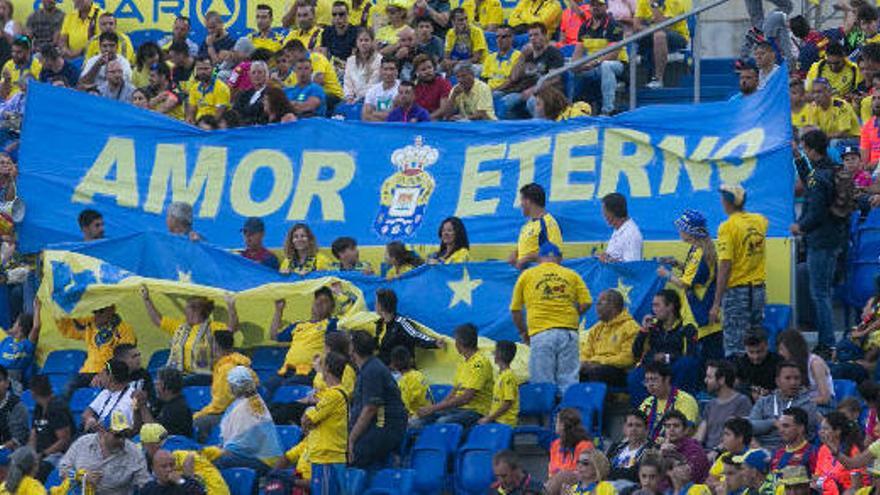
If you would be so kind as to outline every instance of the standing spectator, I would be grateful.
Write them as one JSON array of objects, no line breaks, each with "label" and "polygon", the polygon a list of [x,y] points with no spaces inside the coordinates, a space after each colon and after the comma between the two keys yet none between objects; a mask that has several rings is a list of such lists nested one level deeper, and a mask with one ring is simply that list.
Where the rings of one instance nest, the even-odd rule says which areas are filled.
[{"label": "standing spectator", "polygon": [[424,54],[419,54],[413,61],[413,65],[416,73],[415,96],[415,102],[420,106],[429,112],[432,119],[438,115],[444,100],[448,97],[452,87],[448,80],[436,73],[434,60],[428,55]]},{"label": "standing spectator", "polygon": [[[130,103],[135,87],[129,82],[124,79],[124,73],[121,62],[117,59],[107,63],[105,68],[106,80],[98,83],[97,88],[98,94],[102,97],[125,103]],[[157,111],[161,111],[160,107],[153,107]],[[176,107],[176,99],[172,101]]]},{"label": "standing spectator", "polygon": [[528,473],[521,468],[520,462],[515,453],[510,450],[503,450],[494,454],[492,462],[493,474],[496,481],[491,486],[488,493],[491,495],[540,495],[544,493],[543,487],[540,481],[534,478]]},{"label": "standing spectator", "polygon": [[782,444],[775,450],[771,462],[771,471],[779,472],[792,467],[803,467],[811,473],[815,470],[817,462],[818,448],[809,441],[808,430],[811,420],[807,412],[797,407],[790,407],[782,412],[777,426]]},{"label": "standing spectator", "polygon": [[552,36],[559,27],[562,13],[562,6],[557,2],[551,2],[540,0],[525,0],[518,2],[512,13],[510,14],[509,23],[515,30],[519,34],[529,32],[531,39],[531,31],[536,25],[540,25],[544,27],[543,31],[545,35]]},{"label": "standing spectator", "polygon": [[604,262],[621,262],[640,261],[642,257],[642,247],[643,239],[640,230],[635,222],[628,214],[626,197],[619,193],[610,193],[602,198],[602,213],[605,220],[614,230],[604,253],[600,254],[600,259]]},{"label": "standing spectator", "polygon": [[458,81],[438,111],[438,116],[449,120],[467,121],[474,120],[497,120],[494,111],[492,92],[488,85],[482,81],[476,80],[475,68],[471,62],[463,61],[455,65],[454,74]]},{"label": "standing spectator", "polygon": [[419,409],[431,404],[432,400],[428,382],[423,373],[415,368],[414,358],[404,346],[398,346],[392,350],[390,369],[393,373],[399,375],[397,382],[400,392],[402,401],[409,416],[415,418]]},{"label": "standing spectator", "polygon": [[364,99],[364,104],[362,114],[362,120],[377,122],[386,120],[393,106],[394,99],[396,98],[399,84],[398,75],[398,66],[394,60],[387,60],[383,59],[381,62],[380,77],[380,82],[370,87],[366,92]]},{"label": "standing spectator", "polygon": [[[504,87],[503,104],[505,108],[505,115],[509,118],[527,118],[532,112],[529,107],[534,105],[533,100],[537,81],[551,70],[561,67],[565,64],[564,56],[557,48],[548,42],[548,28],[544,24],[536,23],[529,26],[528,31],[529,42],[522,50],[518,63],[514,65],[509,78],[510,84]],[[517,9],[533,2],[524,1],[517,4]],[[552,2],[544,1],[541,5],[548,5],[552,4],[559,8],[558,4]],[[546,82],[556,84],[558,79]]]},{"label": "standing spectator", "polygon": [[528,220],[521,228],[517,242],[517,250],[511,253],[508,258],[508,263],[522,271],[529,263],[537,261],[539,248],[543,244],[549,242],[561,248],[563,241],[561,231],[556,220],[546,209],[546,194],[544,188],[536,183],[530,183],[520,188],[519,192],[520,206],[522,213]]},{"label": "standing spectator", "polygon": [[78,0],[74,5],[74,10],[65,15],[58,40],[59,44],[66,59],[72,59],[82,56],[89,41],[98,31],[98,17],[102,11],[100,7],[91,0]]},{"label": "standing spectator", "polygon": [[189,18],[185,16],[178,16],[173,23],[171,34],[165,36],[157,43],[163,50],[170,51],[171,46],[176,42],[183,43],[190,57],[197,57],[200,46],[188,38],[191,30],[191,22]]},{"label": "standing spectator", "polygon": [[589,439],[589,434],[584,425],[579,410],[574,408],[562,408],[557,416],[555,426],[555,433],[559,436],[551,443],[549,452],[548,479],[545,487],[549,493],[558,494],[563,487],[576,482],[576,472],[578,460],[583,453],[594,449],[594,445]]},{"label": "standing spectator", "polygon": [[728,361],[710,361],[707,365],[706,370],[705,383],[707,391],[715,396],[703,409],[701,417],[702,420],[694,436],[708,449],[716,449],[721,443],[724,428],[730,418],[738,418],[748,417],[751,411],[751,400],[734,389],[735,375],[735,367]]},{"label": "standing spectator", "polygon": [[479,26],[485,31],[494,32],[500,26],[504,24],[504,12],[500,0],[487,0],[478,2],[475,0],[464,0],[458,5],[466,11],[468,23]]},{"label": "standing spectator", "polygon": [[776,52],[771,42],[763,40],[755,44],[754,52],[754,56],[756,64],[759,70],[759,76],[758,89],[762,89],[766,84],[780,66],[776,62]]},{"label": "standing spectator", "polygon": [[807,342],[798,330],[794,329],[782,331],[777,337],[777,342],[779,354],[782,358],[797,365],[801,370],[801,374],[813,400],[821,407],[830,409],[835,403],[833,380],[828,366],[820,356],[809,351]]},{"label": "standing spectator", "polygon": [[173,453],[166,450],[159,450],[152,457],[152,465],[153,479],[146,484],[138,491],[139,495],[206,495],[206,487],[196,478],[191,470],[180,472],[176,469]]},{"label": "standing spectator", "polygon": [[264,223],[259,217],[251,217],[246,220],[241,230],[245,241],[245,249],[240,253],[244,257],[276,271],[278,270],[279,266],[278,258],[272,252],[265,248],[263,241],[265,234],[265,228]]},{"label": "standing spectator", "polygon": [[709,464],[705,452],[699,442],[688,435],[690,420],[680,411],[671,409],[665,416],[663,421],[664,433],[663,441],[659,445],[661,454],[668,455],[675,453],[682,455],[687,461],[690,466],[694,482],[702,483],[708,474]]},{"label": "standing spectator", "polygon": [[187,122],[193,124],[205,116],[222,117],[223,113],[230,107],[230,90],[226,83],[218,79],[213,73],[213,62],[209,56],[201,54],[195,59],[193,81],[188,90],[186,117]]},{"label": "standing spectator", "polygon": [[65,15],[54,0],[41,0],[40,4],[40,8],[29,15],[26,22],[26,33],[33,41],[35,46],[42,47],[48,44],[53,44],[56,36],[61,30]]},{"label": "standing spectator", "polygon": [[823,78],[818,78],[813,81],[812,88],[813,101],[810,105],[810,116],[814,125],[824,132],[829,139],[846,139],[857,138],[861,135],[857,115],[851,104],[842,97],[833,96],[831,86],[828,80]]},{"label": "standing spectator", "polygon": [[79,437],[65,454],[59,463],[58,468],[59,473],[77,473],[77,480],[94,493],[113,495],[130,495],[136,492],[136,488],[144,486],[150,479],[144,456],[140,448],[128,438],[131,434],[131,425],[121,411],[117,411],[103,419],[97,433],[89,433]]},{"label": "standing spectator", "polygon": [[197,60],[207,56],[213,65],[230,59],[236,40],[226,31],[224,23],[220,14],[214,11],[210,11],[205,14],[205,27],[208,34],[200,46],[197,56]]},{"label": "standing spectator", "polygon": [[122,77],[125,82],[130,82],[132,71],[130,64],[126,58],[118,56],[117,50],[119,39],[115,33],[109,32],[107,33],[102,33],[99,38],[100,44],[100,53],[86,60],[83,67],[79,81],[79,85],[84,88],[95,87],[99,87],[104,83],[108,81],[108,76],[107,71],[114,65],[109,62],[117,61],[122,71]]},{"label": "standing spectator", "polygon": [[79,71],[69,62],[65,60],[58,48],[50,44],[45,44],[40,50],[43,64],[39,79],[42,82],[46,82],[54,84],[61,84],[66,87],[72,88],[76,88],[79,78]]},{"label": "standing spectator", "polygon": [[356,29],[356,44],[350,57],[346,60],[344,74],[344,96],[347,103],[352,104],[363,100],[369,89],[380,82],[380,75],[382,58],[375,48],[373,35],[370,29],[362,27]]},{"label": "standing spectator", "polygon": [[[663,88],[664,78],[669,52],[674,52],[686,48],[690,41],[690,35],[687,23],[683,20],[669,27],[654,32],[652,36],[644,38],[639,44],[639,50],[641,54],[653,67],[653,75],[651,80],[646,86],[651,89]],[[638,0],[634,22],[634,31],[641,31],[666,20],[689,12],[692,8],[691,0],[668,0],[664,1],[650,0]]]},{"label": "standing spectator", "polygon": [[462,221],[457,217],[448,217],[441,223],[438,233],[440,244],[437,251],[428,256],[426,263],[430,265],[437,264],[463,263],[469,261],[469,242],[466,229]]},{"label": "standing spectator", "polygon": [[319,252],[316,238],[310,228],[305,223],[297,223],[292,226],[286,235],[283,247],[284,256],[279,269],[280,273],[285,274],[294,273],[302,275],[316,271],[330,270],[330,262],[324,254]]},{"label": "standing spectator", "polygon": [[24,446],[16,449],[9,457],[9,465],[6,473],[5,480],[0,486],[0,493],[7,495],[15,494],[28,495],[45,495],[47,492],[40,481],[36,477],[40,462],[36,452],[30,446]]},{"label": "standing spectator", "polygon": [[[582,278],[574,271],[560,265],[562,256],[558,247],[547,241],[540,246],[538,265],[521,272],[514,288],[510,306],[512,317],[523,342],[531,347],[529,358],[529,378],[536,383],[553,383],[562,391],[578,380],[579,367],[578,328],[581,315],[587,311],[592,304],[592,298]],[[523,308],[527,315],[527,321],[522,317]],[[547,291],[548,283],[552,290]]]},{"label": "standing spectator", "polygon": [[358,369],[358,374],[350,410],[350,430],[348,444],[349,462],[358,467],[371,467],[385,462],[389,455],[397,449],[404,437],[407,426],[407,417],[398,386],[388,368],[374,355],[376,351],[376,341],[369,333],[362,331],[353,331],[351,342],[351,358]]},{"label": "standing spectator", "polygon": [[127,424],[133,424],[134,410],[134,400],[133,395],[136,390],[129,378],[129,371],[127,365],[120,361],[112,360],[107,363],[108,377],[105,387],[93,400],[82,414],[82,429],[86,432],[93,432],[100,428],[101,422],[119,412],[124,415]]},{"label": "standing spectator", "polygon": [[[579,42],[576,46],[571,59],[575,60],[619,42],[623,39],[623,29],[612,16],[608,14],[606,0],[591,0],[590,5],[591,18],[582,24],[578,33]],[[599,81],[601,96],[601,115],[609,115],[614,112],[617,87],[617,78],[623,74],[624,66],[628,61],[626,48],[622,47],[619,51],[610,53],[599,60],[593,62],[586,66],[582,66],[583,76],[588,82]],[[587,101],[594,102],[595,98],[591,98]]]},{"label": "standing spectator", "polygon": [[727,356],[744,352],[744,340],[749,329],[762,325],[765,301],[765,238],[769,221],[763,215],[745,212],[746,192],[740,185],[721,185],[721,203],[728,218],[719,226],[717,248],[719,261],[716,291],[713,305],[709,313],[709,321],[719,321],[720,310],[723,302],[723,321],[724,349]]},{"label": "standing spectator", "polygon": [[93,311],[91,317],[77,318],[63,318],[57,321],[58,332],[69,339],[85,341],[87,351],[87,357],[76,378],[70,383],[69,388],[70,393],[77,388],[92,386],[92,382],[96,375],[105,370],[106,363],[112,359],[116,347],[121,344],[137,342],[133,328],[118,315],[115,306],[109,306]]},{"label": "standing spectator", "polygon": [[642,402],[639,408],[647,417],[648,438],[650,442],[656,442],[662,435],[664,419],[672,410],[679,410],[686,418],[688,427],[695,425],[698,418],[699,408],[695,399],[688,393],[672,386],[671,380],[672,372],[668,365],[658,362],[650,362],[645,365],[644,384],[650,395]]},{"label": "standing spectator", "polygon": [[193,432],[193,413],[189,407],[182,393],[183,387],[183,377],[179,370],[171,368],[162,368],[159,372],[155,383],[156,399],[154,408],[146,399],[146,394],[142,392],[136,394],[136,411],[138,417],[135,423],[140,424],[158,423],[170,434],[191,437]]},{"label": "standing spectator", "polygon": [[489,414],[479,420],[478,424],[486,424],[495,422],[513,427],[517,426],[519,411],[519,383],[510,366],[516,354],[517,348],[514,342],[506,340],[496,341],[494,361],[499,370],[499,374],[495,382],[493,392],[492,407]]},{"label": "standing spectator", "polygon": [[824,59],[812,64],[806,77],[806,90],[812,90],[815,80],[820,79],[826,80],[835,96],[843,98],[852,93],[862,81],[861,72],[855,63],[847,59],[847,52],[841,43],[832,42],[827,47]]},{"label": "standing spectator", "polygon": [[608,12],[611,17],[623,26],[625,37],[631,36],[633,32],[633,29],[637,4],[636,0],[608,0]]},{"label": "standing spectator", "polygon": [[756,327],[746,337],[744,342],[746,351],[743,355],[737,355],[734,359],[737,371],[737,388],[743,393],[750,396],[753,401],[757,401],[761,397],[770,393],[776,388],[775,378],[777,366],[782,360],[778,354],[770,351],[766,331],[760,327]]},{"label": "standing spectator", "polygon": [[838,217],[832,209],[835,201],[835,169],[837,165],[827,156],[828,140],[823,131],[815,130],[805,134],[802,139],[807,160],[801,158],[794,161],[801,181],[805,185],[804,204],[798,222],[792,225],[790,230],[793,235],[803,235],[807,246],[807,262],[810,293],[815,310],[819,344],[815,352],[829,356],[835,344],[832,302],[832,286],[834,282],[834,273],[838,257],[848,241],[849,218]]},{"label": "standing spectator", "polygon": [[816,404],[812,401],[810,392],[803,387],[801,367],[791,362],[781,362],[777,368],[776,379],[777,389],[770,394],[762,397],[755,402],[749,417],[752,423],[754,435],[758,443],[766,448],[776,448],[781,444],[780,432],[775,431],[777,422],[788,408],[799,408],[807,415],[809,428],[806,432],[810,438],[816,429]]},{"label": "standing spectator", "polygon": [[358,29],[349,22],[349,6],[345,1],[335,0],[332,6],[332,25],[325,27],[322,34],[320,51],[333,62],[334,66],[339,70],[344,69],[344,65],[355,49],[358,33]]},{"label": "standing spectator", "polygon": [[614,289],[607,289],[599,295],[596,306],[596,311],[599,321],[588,330],[580,339],[581,381],[592,382],[596,381],[603,382],[610,386],[622,387],[626,385],[626,373],[635,362],[631,351],[634,339],[640,330],[640,326],[627,311],[624,298],[620,292]]},{"label": "standing spectator", "polygon": [[73,440],[76,429],[70,410],[64,399],[54,395],[47,375],[35,375],[30,382],[30,390],[35,403],[33,414],[32,427],[28,444],[32,448],[39,454],[41,460],[36,477],[44,482],[52,470],[56,468],[61,458],[67,450]]},{"label": "standing spectator", "polygon": [[415,87],[413,83],[408,81],[402,81],[398,87],[398,93],[395,106],[386,119],[387,122],[415,123],[431,121],[431,117],[427,110],[419,105],[415,101]]},{"label": "standing spectator", "polygon": [[104,228],[105,226],[103,216],[100,212],[92,209],[86,209],[81,211],[78,217],[78,221],[79,227],[83,235],[83,242],[89,242],[95,240],[99,240],[104,238]]},{"label": "standing spectator", "polygon": [[639,477],[638,466],[644,452],[649,446],[647,435],[647,419],[644,413],[638,409],[632,409],[626,414],[623,429],[623,438],[611,446],[608,451],[608,456],[611,463],[611,472],[609,478],[613,480],[626,480],[637,484]]},{"label": "standing spectator", "polygon": [[312,464],[312,476],[323,481],[320,492],[321,495],[344,492],[345,481],[345,468],[349,444],[347,434],[349,429],[348,420],[348,393],[340,383],[347,363],[347,357],[331,351],[324,358],[320,368],[327,387],[317,393],[317,403],[306,410],[302,417],[302,425],[305,432],[309,458]]},{"label": "standing spectator", "polygon": [[[32,55],[32,41],[25,36],[19,36],[12,42],[11,57],[3,66],[2,71],[2,79],[0,79],[0,95],[4,100],[9,98],[19,92],[19,83],[25,74],[29,74],[35,79],[39,79],[42,67],[41,61]],[[1,1],[0,5],[5,5]]]}]

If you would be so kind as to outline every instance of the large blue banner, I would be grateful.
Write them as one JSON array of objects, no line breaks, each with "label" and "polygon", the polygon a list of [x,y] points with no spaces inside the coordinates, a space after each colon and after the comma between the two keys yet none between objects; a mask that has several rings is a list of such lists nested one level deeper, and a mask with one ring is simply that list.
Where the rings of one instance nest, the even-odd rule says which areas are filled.
[{"label": "large blue banner", "polygon": [[648,241],[678,238],[672,222],[686,207],[700,208],[713,226],[724,220],[716,190],[722,182],[740,182],[748,189],[748,209],[768,216],[771,236],[782,237],[793,218],[790,114],[785,76],[780,72],[761,93],[735,101],[697,105],[644,107],[612,118],[585,118],[557,123],[540,121],[481,123],[376,124],[312,119],[289,124],[208,132],[145,110],[61,88],[35,84],[30,89],[22,139],[20,189],[28,208],[20,238],[24,251],[38,250],[46,244],[80,239],[76,216],[83,208],[94,208],[104,213],[108,236],[117,237],[150,229],[164,229],[164,210],[172,200],[195,204],[196,229],[216,246],[241,246],[240,227],[246,216],[265,218],[268,246],[279,246],[292,223],[304,221],[310,224],[324,247],[342,234],[357,238],[362,245],[381,244],[396,238],[411,244],[435,244],[441,219],[454,214],[464,220],[472,243],[514,243],[523,220],[516,194],[521,185],[536,181],[547,189],[549,210],[558,219],[566,242],[606,240],[612,232],[603,219],[600,198],[616,190],[629,197],[629,209]]}]

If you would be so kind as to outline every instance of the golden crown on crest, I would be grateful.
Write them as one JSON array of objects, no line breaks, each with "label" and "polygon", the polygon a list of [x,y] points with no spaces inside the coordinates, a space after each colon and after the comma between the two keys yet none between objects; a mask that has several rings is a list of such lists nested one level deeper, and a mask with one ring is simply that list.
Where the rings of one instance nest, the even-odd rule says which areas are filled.
[{"label": "golden crown on crest", "polygon": [[406,173],[413,174],[421,172],[426,168],[434,164],[439,159],[439,151],[435,148],[423,144],[423,140],[422,136],[416,136],[415,143],[396,150],[392,153],[391,161],[401,172]]}]

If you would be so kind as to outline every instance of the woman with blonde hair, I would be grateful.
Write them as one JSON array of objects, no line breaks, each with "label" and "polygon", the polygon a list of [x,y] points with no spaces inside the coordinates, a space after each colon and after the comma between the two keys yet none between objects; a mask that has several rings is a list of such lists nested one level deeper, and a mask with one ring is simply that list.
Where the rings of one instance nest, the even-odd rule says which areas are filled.
[{"label": "woman with blonde hair", "polygon": [[577,482],[570,486],[563,492],[567,495],[616,495],[616,490],[610,482],[606,481],[611,469],[610,462],[606,456],[600,451],[596,449],[591,449],[581,453],[578,459],[575,474]]},{"label": "woman with blonde hair", "polygon": [[303,223],[297,223],[288,231],[283,245],[284,257],[280,265],[279,271],[284,274],[296,273],[302,275],[316,271],[329,270],[331,262],[326,256],[318,252],[318,244],[315,236],[309,227]]},{"label": "woman with blonde hair", "polygon": [[570,103],[565,95],[557,88],[551,85],[545,85],[536,92],[536,113],[537,117],[553,121],[560,121],[583,116],[590,116],[592,111],[590,105],[584,102],[578,102]]}]

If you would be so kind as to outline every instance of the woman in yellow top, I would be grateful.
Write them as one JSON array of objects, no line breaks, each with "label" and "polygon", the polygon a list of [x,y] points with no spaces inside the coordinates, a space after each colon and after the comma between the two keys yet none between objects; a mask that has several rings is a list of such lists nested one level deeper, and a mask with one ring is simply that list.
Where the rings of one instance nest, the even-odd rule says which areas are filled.
[{"label": "woman in yellow top", "polygon": [[140,292],[148,314],[153,324],[172,336],[168,361],[166,366],[176,369],[184,373],[184,386],[209,386],[212,381],[212,372],[215,359],[214,332],[227,329],[234,333],[238,325],[238,318],[234,299],[230,294],[225,298],[229,317],[228,326],[210,319],[214,309],[214,302],[202,297],[188,297],[184,311],[184,321],[163,316],[158,310],[152,300],[146,286],[142,286]]},{"label": "woman in yellow top", "polygon": [[10,462],[7,473],[5,482],[0,486],[0,495],[44,495],[48,492],[39,481],[35,479],[36,474],[39,468],[39,462],[35,451],[30,446],[23,446],[14,451],[10,457]]},{"label": "woman in yellow top", "polygon": [[386,274],[386,279],[391,280],[400,276],[425,263],[414,253],[406,249],[405,245],[399,241],[394,241],[386,244],[385,261],[390,267]]},{"label": "woman in yellow top", "polygon": [[155,64],[165,63],[162,51],[156,43],[147,41],[140,45],[137,49],[135,57],[135,62],[131,68],[132,69],[131,82],[134,87],[139,88],[148,87],[151,83],[150,77],[151,71],[151,67]]},{"label": "woman in yellow top", "polygon": [[610,472],[610,462],[606,456],[598,449],[593,449],[582,452],[578,458],[575,475],[578,482],[564,490],[565,495],[616,495],[616,490],[612,484],[605,480]]},{"label": "woman in yellow top", "polygon": [[280,265],[279,271],[284,274],[294,273],[304,275],[316,271],[326,270],[330,268],[330,260],[324,255],[318,252],[318,247],[316,237],[308,226],[302,223],[297,223],[287,233],[283,247],[285,256]]},{"label": "woman in yellow top", "polygon": [[401,399],[411,419],[418,417],[417,412],[421,408],[432,404],[433,400],[427,380],[423,374],[416,369],[412,354],[404,346],[398,346],[391,350],[390,368],[395,374],[401,394]]},{"label": "woman in yellow top", "polygon": [[469,242],[467,232],[463,223],[458,217],[452,216],[447,218],[442,222],[438,232],[440,243],[439,249],[428,257],[427,264],[442,264],[461,263],[469,261]]}]

